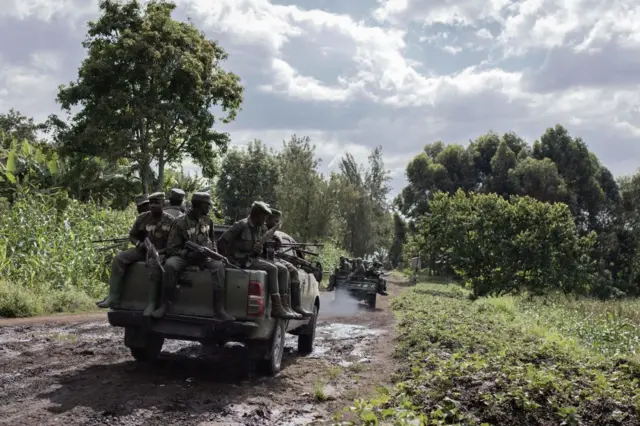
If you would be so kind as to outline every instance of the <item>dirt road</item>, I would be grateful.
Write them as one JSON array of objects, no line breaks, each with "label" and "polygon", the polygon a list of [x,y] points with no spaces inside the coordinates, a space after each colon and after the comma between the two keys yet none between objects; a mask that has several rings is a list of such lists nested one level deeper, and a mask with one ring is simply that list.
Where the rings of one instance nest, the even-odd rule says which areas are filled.
[{"label": "dirt road", "polygon": [[[333,414],[357,398],[375,391],[377,385],[386,385],[395,368],[391,357],[393,349],[394,317],[388,307],[390,297],[379,297],[378,308],[373,312],[356,306],[332,308],[327,297],[323,297],[314,353],[306,357],[295,356],[296,338],[288,335],[282,373],[273,378],[260,377],[254,372],[242,346],[233,346],[211,353],[195,342],[166,341],[161,358],[155,363],[148,365],[136,363],[123,344],[123,331],[109,326],[104,315],[92,315],[84,317],[62,317],[52,321],[0,321],[0,424],[15,425],[245,425],[294,425],[331,423]],[[392,296],[400,293],[403,288],[390,283],[389,289]]]}]

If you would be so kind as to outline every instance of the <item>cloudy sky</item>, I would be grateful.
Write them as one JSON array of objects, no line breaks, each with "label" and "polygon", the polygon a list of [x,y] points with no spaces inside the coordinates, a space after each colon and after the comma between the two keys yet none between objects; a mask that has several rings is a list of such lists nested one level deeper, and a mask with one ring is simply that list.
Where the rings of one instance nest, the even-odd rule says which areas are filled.
[{"label": "cloudy sky", "polygon": [[[572,135],[579,135],[616,175],[633,172],[640,164],[640,2],[628,0],[178,0],[177,18],[190,17],[209,37],[218,40],[231,56],[224,66],[240,76],[246,88],[245,104],[235,123],[226,127],[237,146],[257,137],[276,148],[293,133],[310,136],[316,144],[325,170],[331,170],[345,150],[365,161],[369,149],[382,144],[388,166],[393,172],[394,193],[404,185],[404,164],[425,145],[438,139],[448,142],[465,143],[491,129],[498,132],[514,131],[530,141],[535,139],[548,127],[558,123],[568,127]],[[0,112],[13,108],[39,119],[59,110],[54,100],[58,85],[74,79],[84,54],[81,44],[88,20],[97,17],[97,0],[0,0]]]}]

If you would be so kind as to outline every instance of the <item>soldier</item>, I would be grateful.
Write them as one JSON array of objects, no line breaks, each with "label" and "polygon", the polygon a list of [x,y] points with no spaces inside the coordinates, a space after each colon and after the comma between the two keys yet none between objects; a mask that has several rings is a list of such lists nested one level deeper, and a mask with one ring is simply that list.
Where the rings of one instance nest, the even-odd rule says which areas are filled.
[{"label": "soldier", "polygon": [[280,293],[279,281],[288,281],[288,271],[282,264],[280,268],[273,263],[259,257],[264,247],[259,246],[265,230],[263,226],[267,217],[271,212],[270,208],[263,202],[254,202],[249,216],[236,222],[233,226],[223,233],[218,243],[221,254],[225,255],[244,269],[262,270],[267,272],[267,283],[272,305],[271,316],[287,319],[297,319],[297,315],[293,316],[294,312],[285,310]]},{"label": "soldier", "polygon": [[178,188],[174,188],[170,190],[169,200],[169,204],[165,207],[165,211],[170,214],[175,218],[180,216],[185,213],[185,209],[183,204],[185,196],[185,192]]},{"label": "soldier", "polygon": [[354,270],[350,273],[349,278],[350,279],[354,277],[365,276],[366,274],[366,269],[361,258],[356,258],[355,261],[355,266]]},{"label": "soldier", "polygon": [[374,261],[372,265],[371,272],[374,277],[378,279],[377,293],[384,296],[388,296],[387,289],[387,283],[385,278],[383,277],[381,269],[383,265],[380,261]]},{"label": "soldier", "polygon": [[346,257],[340,255],[339,265],[335,269],[334,273],[330,276],[329,281],[327,288],[327,291],[334,291],[336,284],[336,275],[339,274],[349,273],[352,271],[352,267]]},{"label": "soldier", "polygon": [[[276,264],[280,270],[279,262],[282,265],[288,270],[289,278],[289,286],[291,298],[291,308],[289,309],[288,302],[288,294],[280,292],[284,310],[290,309],[300,318],[306,318],[310,317],[314,314],[306,310],[302,307],[301,294],[301,284],[298,269],[291,263],[283,259],[278,259]],[[270,207],[271,213],[267,218],[265,231],[277,225],[281,221],[282,215],[281,211]],[[276,232],[274,239],[276,243],[276,248],[278,248],[278,244],[283,244]]]},{"label": "soldier", "polygon": [[149,202],[147,194],[143,194],[136,196],[134,200],[137,208],[138,215],[149,211],[150,207],[149,206]]},{"label": "soldier", "polygon": [[189,241],[216,251],[214,224],[208,215],[212,205],[211,199],[208,193],[197,192],[192,195],[191,201],[192,207],[189,212],[177,218],[172,226],[167,246],[167,260],[164,267],[163,285],[161,297],[161,306],[151,315],[155,318],[160,318],[170,311],[170,306],[177,284],[179,274],[189,265],[197,265],[209,271],[212,277],[214,318],[223,321],[232,321],[236,319],[225,311],[224,305],[225,301],[225,268],[223,263],[217,259],[205,258],[200,252],[185,250],[185,244]]},{"label": "soldier", "polygon": [[157,301],[157,292],[162,276],[159,266],[153,257],[146,258],[146,249],[144,243],[145,236],[149,239],[159,253],[163,255],[173,220],[173,217],[163,212],[164,192],[153,193],[148,197],[149,211],[143,213],[138,216],[129,232],[130,240],[136,247],[121,252],[116,255],[112,263],[109,286],[110,292],[108,298],[98,306],[104,308],[118,308],[120,303],[126,269],[132,264],[146,259],[150,272],[150,277],[154,287],[150,292],[149,303],[143,314],[145,316],[151,315]]}]

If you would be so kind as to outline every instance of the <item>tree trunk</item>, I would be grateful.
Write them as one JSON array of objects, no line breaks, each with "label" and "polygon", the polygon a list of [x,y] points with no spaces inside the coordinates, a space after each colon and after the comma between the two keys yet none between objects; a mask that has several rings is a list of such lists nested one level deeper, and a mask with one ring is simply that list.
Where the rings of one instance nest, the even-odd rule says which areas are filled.
[{"label": "tree trunk", "polygon": [[164,168],[166,160],[164,154],[164,149],[160,149],[159,151],[158,164],[158,181],[156,191],[161,192],[164,190]]}]

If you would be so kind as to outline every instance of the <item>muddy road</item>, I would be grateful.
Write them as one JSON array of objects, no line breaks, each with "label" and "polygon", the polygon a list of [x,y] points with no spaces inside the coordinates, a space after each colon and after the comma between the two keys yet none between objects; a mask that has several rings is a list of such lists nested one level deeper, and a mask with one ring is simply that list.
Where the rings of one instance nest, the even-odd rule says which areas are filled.
[{"label": "muddy road", "polygon": [[[105,314],[58,318],[54,321],[30,320],[0,321],[0,424],[17,425],[280,425],[330,424],[335,413],[357,398],[372,394],[377,386],[386,385],[395,369],[393,358],[394,318],[388,307],[390,297],[379,297],[378,307],[374,312],[353,303],[332,308],[327,295],[323,296],[314,352],[306,357],[297,357],[297,337],[288,335],[281,373],[273,378],[257,376],[243,346],[232,345],[214,352],[197,343],[166,340],[160,360],[148,365],[135,362],[123,344],[123,330],[109,326]],[[389,282],[391,296],[397,295],[405,288]]]}]

